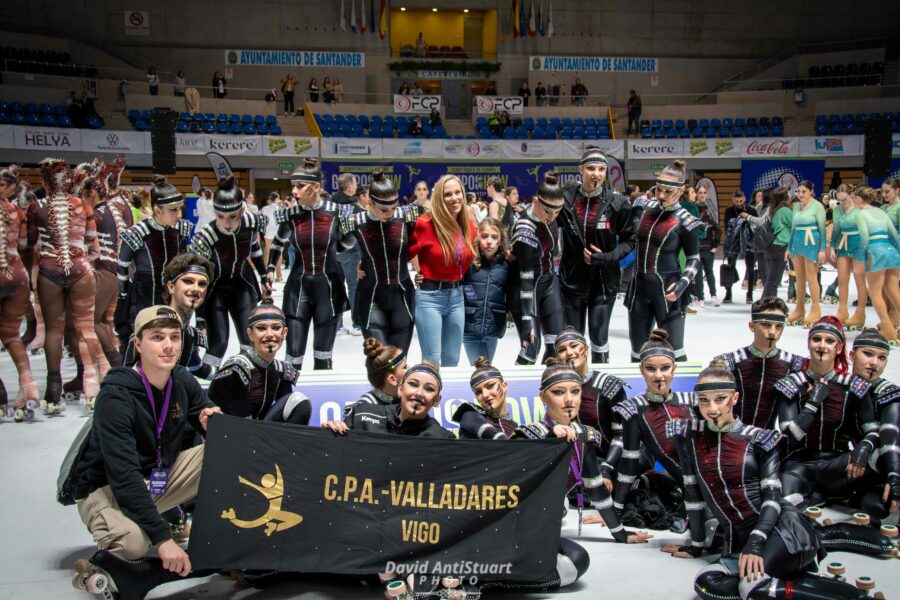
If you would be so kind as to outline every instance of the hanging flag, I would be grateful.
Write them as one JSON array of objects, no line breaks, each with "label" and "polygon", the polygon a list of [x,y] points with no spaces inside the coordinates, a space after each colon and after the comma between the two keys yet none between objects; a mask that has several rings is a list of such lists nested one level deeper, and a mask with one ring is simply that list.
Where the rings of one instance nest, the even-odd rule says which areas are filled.
[{"label": "hanging flag", "polygon": [[525,0],[519,0],[519,8],[518,12],[519,18],[519,32],[520,37],[525,37],[527,34],[527,10],[525,6]]},{"label": "hanging flag", "polygon": [[374,0],[370,0],[370,4],[369,21],[371,24],[370,30],[372,34],[375,34],[377,30],[376,23],[374,7]]},{"label": "hanging flag", "polygon": [[519,0],[512,0],[512,6],[511,17],[513,33],[513,38],[518,38],[520,35],[518,9],[519,11]]},{"label": "hanging flag", "polygon": [[361,33],[365,33],[367,30],[367,17],[365,4],[365,0],[361,0]]},{"label": "hanging flag", "polygon": [[543,0],[540,1],[538,16],[538,31],[542,38],[545,34],[544,18],[543,11]]},{"label": "hanging flag", "polygon": [[534,0],[532,0],[528,13],[528,37],[533,37],[537,34],[537,29],[535,19]]},{"label": "hanging flag", "polygon": [[341,0],[340,21],[340,27],[341,31],[346,31],[346,24],[345,13],[344,0]]},{"label": "hanging flag", "polygon": [[388,28],[388,11],[387,0],[381,0],[381,9],[379,20],[379,35],[382,40],[386,37]]},{"label": "hanging flag", "polygon": [[547,23],[547,37],[552,37],[554,32],[553,22],[552,20],[553,16],[552,9],[552,0],[549,0],[548,16]]},{"label": "hanging flag", "polygon": [[356,9],[356,4],[355,0],[351,0],[351,14],[350,27],[352,32],[357,33]]}]

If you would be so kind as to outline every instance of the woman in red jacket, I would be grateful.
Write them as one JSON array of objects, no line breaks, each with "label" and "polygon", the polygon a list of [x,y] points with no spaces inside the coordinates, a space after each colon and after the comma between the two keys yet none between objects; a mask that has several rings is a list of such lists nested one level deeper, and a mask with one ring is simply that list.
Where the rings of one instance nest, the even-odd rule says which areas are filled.
[{"label": "woman in red jacket", "polygon": [[473,243],[475,229],[466,201],[466,195],[461,180],[453,175],[445,175],[435,184],[431,199],[431,213],[423,215],[417,219],[408,250],[408,259],[418,258],[418,271],[422,279],[415,296],[415,321],[422,359],[444,366],[457,366],[459,358],[464,326],[464,299],[461,288],[461,282],[475,255]]}]

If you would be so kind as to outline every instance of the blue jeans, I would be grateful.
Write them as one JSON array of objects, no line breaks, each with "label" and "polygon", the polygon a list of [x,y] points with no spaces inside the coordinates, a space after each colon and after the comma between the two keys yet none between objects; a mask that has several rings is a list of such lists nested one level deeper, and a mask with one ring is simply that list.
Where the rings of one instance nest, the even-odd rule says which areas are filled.
[{"label": "blue jeans", "polygon": [[415,295],[415,318],[417,335],[422,354],[422,359],[433,362],[443,367],[454,367],[458,364],[462,342],[465,317],[464,301],[461,289],[426,291],[418,288]]},{"label": "blue jeans", "polygon": [[[358,246],[351,249],[337,254],[338,261],[342,270],[348,290],[348,298],[351,315],[351,327],[356,326],[357,324],[355,304],[355,299],[358,282],[358,277],[357,268],[361,260],[361,254]],[[339,329],[342,326],[343,316],[342,314],[338,324]]]},{"label": "blue jeans", "polygon": [[463,342],[470,365],[474,366],[476,359],[481,356],[485,357],[492,363],[493,359],[498,344],[499,338],[490,336],[482,338],[471,334],[464,334]]}]

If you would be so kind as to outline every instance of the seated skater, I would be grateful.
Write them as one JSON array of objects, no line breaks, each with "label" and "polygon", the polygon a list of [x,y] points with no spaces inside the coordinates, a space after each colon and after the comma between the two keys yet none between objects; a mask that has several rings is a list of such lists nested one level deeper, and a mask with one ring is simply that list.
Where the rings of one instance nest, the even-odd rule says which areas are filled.
[{"label": "seated skater", "polygon": [[247,333],[250,347],[227,359],[217,372],[208,389],[209,398],[219,406],[225,414],[254,419],[307,425],[311,414],[311,403],[304,394],[292,391],[300,373],[291,364],[275,359],[276,354],[284,344],[288,332],[284,313],[269,300],[265,300],[249,312]]},{"label": "seated skater", "polygon": [[438,366],[427,361],[408,368],[400,380],[398,392],[399,402],[395,404],[383,404],[375,405],[358,403],[349,410],[343,421],[328,421],[321,425],[342,436],[352,430],[405,435],[430,438],[455,439],[453,433],[443,428],[438,421],[429,415],[429,411],[440,403],[442,383]]},{"label": "seated skater", "polygon": [[803,358],[777,348],[777,344],[784,330],[788,308],[782,299],[775,297],[765,297],[752,304],[749,328],[753,334],[753,344],[720,356],[735,378],[739,394],[734,412],[744,424],[764,428],[774,428],[776,416],[773,387],[779,381],[788,375],[802,369]]},{"label": "seated skater", "polygon": [[368,379],[373,388],[364,394],[356,401],[347,405],[344,412],[345,418],[349,413],[356,404],[385,405],[396,404],[399,383],[407,369],[406,355],[403,350],[394,346],[383,344],[375,338],[367,338],[363,344],[364,353],[367,357],[365,363]]},{"label": "seated skater", "polygon": [[875,489],[864,495],[861,503],[863,511],[869,515],[874,526],[879,526],[881,521],[900,508],[900,387],[882,378],[887,363],[890,345],[876,329],[865,329],[854,341],[852,356],[854,375],[863,378],[872,385],[872,395],[879,424],[880,446],[870,455],[869,466],[880,475]]},{"label": "seated skater", "polygon": [[581,400],[582,379],[572,365],[551,357],[541,377],[540,396],[547,410],[543,421],[518,427],[511,438],[540,439],[562,437],[573,443],[574,449],[566,492],[574,486],[578,500],[579,536],[582,524],[583,494],[588,494],[616,541],[626,543],[646,543],[652,536],[644,532],[632,532],[625,529],[614,509],[609,489],[604,485],[596,452],[592,447],[599,442],[601,434],[593,428],[576,422]]},{"label": "seated skater", "polygon": [[[649,340],[640,348],[640,370],[647,386],[647,392],[616,404],[613,409],[622,423],[623,433],[622,437],[623,447],[618,467],[614,497],[616,510],[621,511],[624,507],[627,496],[638,476],[652,468],[654,462],[659,462],[676,485],[681,486],[682,473],[678,455],[674,442],[666,433],[667,424],[671,421],[690,418],[693,399],[691,394],[670,391],[676,368],[676,354],[667,340],[668,335],[665,330],[657,329],[650,334]],[[646,461],[641,451],[642,443],[651,461]],[[609,468],[604,465],[605,473],[609,476]]]},{"label": "seated skater", "polygon": [[[844,350],[845,337],[842,325],[834,316],[821,317],[810,329],[808,336],[809,359],[805,360],[803,371],[788,376],[774,385],[780,430],[786,438],[782,479],[785,499],[797,506],[820,505],[830,499],[848,497],[859,487],[870,455],[877,445],[879,427],[871,394],[872,385],[861,377],[847,373],[847,362]],[[850,452],[850,442],[855,446]]]},{"label": "seated skater", "polygon": [[679,556],[698,556],[702,548],[704,511],[708,506],[722,526],[725,536],[721,556],[718,561],[702,569],[695,580],[694,590],[703,600],[720,600],[724,598],[817,600],[866,597],[866,593],[847,583],[810,574],[825,554],[811,521],[782,499],[778,447],[781,437],[780,432],[744,425],[732,412],[738,396],[734,377],[722,361],[715,361],[698,376],[695,388],[701,421],[690,419],[671,421],[666,428],[677,446],[684,472],[684,482],[692,534],[692,546],[666,546],[661,549]]},{"label": "seated skater", "polygon": [[470,386],[475,396],[476,403],[462,402],[451,419],[460,424],[460,439],[508,439],[519,425],[508,417],[506,398],[509,385],[504,380],[501,372],[489,362],[486,357],[482,356],[475,360],[475,370],[470,378]]},{"label": "seated skater", "polygon": [[[101,550],[91,558],[90,573],[99,569],[111,578],[110,585],[126,598],[141,598],[156,585],[184,577],[192,573],[189,555],[173,539],[170,527],[161,514],[194,498],[198,490],[204,445],[181,451],[185,428],[190,426],[199,432],[205,431],[209,416],[222,411],[211,403],[194,377],[178,364],[183,326],[178,314],[168,306],[156,305],[140,311],[134,321],[135,349],[139,357],[136,367],[115,368],[105,377],[97,399],[90,436],[80,459],[72,468],[75,475],[73,494],[81,518]],[[152,546],[157,546],[157,557],[143,559]]]},{"label": "seated skater", "polygon": [[[163,270],[163,278],[165,285],[162,296],[164,302],[177,312],[183,324],[181,353],[178,363],[198,378],[208,379],[213,370],[211,366],[202,362],[199,350],[208,348],[206,334],[189,323],[196,309],[203,304],[208,288],[209,277],[213,267],[208,260],[196,254],[182,253],[173,258]],[[138,358],[134,348],[134,338],[131,337],[122,361],[125,366],[133,366]]]}]

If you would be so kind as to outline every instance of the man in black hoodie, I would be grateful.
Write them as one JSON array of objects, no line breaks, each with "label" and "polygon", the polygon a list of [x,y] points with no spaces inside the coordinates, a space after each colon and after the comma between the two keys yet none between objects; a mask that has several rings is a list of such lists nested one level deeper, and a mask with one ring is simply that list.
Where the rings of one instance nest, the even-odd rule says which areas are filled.
[{"label": "man in black hoodie", "polygon": [[[348,331],[343,328],[343,315],[338,324],[338,334],[349,333],[356,335],[361,335],[361,330],[357,323],[357,317],[355,313],[355,298],[358,281],[358,270],[361,260],[361,254],[358,246],[354,245],[345,249],[339,245],[339,252],[337,256],[347,285],[351,317],[351,327]],[[356,213],[360,210],[355,196],[358,184],[356,176],[350,173],[343,173],[338,178],[338,191],[331,195],[331,200],[341,206],[347,213]]]},{"label": "man in black hoodie", "polygon": [[140,359],[134,368],[114,368],[103,381],[97,400],[90,437],[77,468],[75,491],[79,513],[100,548],[120,558],[137,561],[156,545],[161,569],[184,577],[192,571],[187,553],[172,540],[170,527],[160,514],[194,498],[197,494],[204,449],[203,444],[182,452],[185,427],[189,424],[198,431],[205,431],[209,416],[222,411],[211,403],[193,376],[178,363],[182,341],[182,322],[176,311],[167,306],[155,305],[139,312],[134,323],[135,347]]}]

